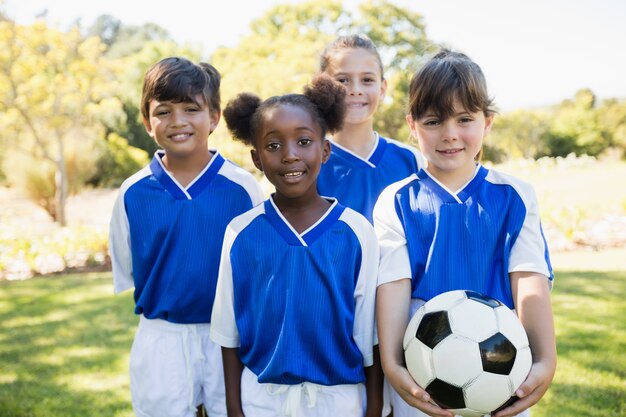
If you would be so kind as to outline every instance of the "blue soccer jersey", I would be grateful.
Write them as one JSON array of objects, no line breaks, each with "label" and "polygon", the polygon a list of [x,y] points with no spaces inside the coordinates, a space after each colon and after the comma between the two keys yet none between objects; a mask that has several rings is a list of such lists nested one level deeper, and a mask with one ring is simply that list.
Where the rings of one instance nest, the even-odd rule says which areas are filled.
[{"label": "blue soccer jersey", "polygon": [[134,287],[135,313],[141,314],[150,319],[161,319],[184,324],[209,322],[215,292],[221,247],[226,226],[234,217],[248,210],[262,201],[262,191],[252,175],[228,161],[215,151],[208,165],[186,188],[181,186],[165,168],[161,159],[165,153],[158,151],[149,165],[125,181],[121,186],[119,195],[114,207],[110,227],[110,248],[113,270],[114,289],[116,293]]},{"label": "blue soccer jersey", "polygon": [[213,311],[211,337],[213,341],[225,347],[238,347],[241,360],[258,378],[258,382],[290,385],[307,382],[324,385],[355,384],[365,380],[363,367],[373,365],[374,323],[374,304],[379,251],[373,228],[363,216],[335,201],[322,218],[307,230],[300,234],[291,227],[271,199],[232,221],[225,234],[216,300]]},{"label": "blue soccer jersey", "polygon": [[340,203],[355,210],[365,216],[371,223],[374,206],[378,197],[385,187],[397,181],[404,179],[424,166],[423,157],[417,149],[397,141],[381,137],[377,136],[377,142],[369,156],[364,159],[339,145],[331,140],[331,154],[329,159],[322,167],[317,181],[318,191],[321,195],[337,198]]},{"label": "blue soccer jersey", "polygon": [[479,165],[473,178],[456,193],[449,190],[424,170],[390,186],[382,193],[374,211],[374,222],[381,250],[379,285],[404,278],[412,278],[412,298],[428,300],[442,292],[459,289],[475,290],[500,300],[510,308],[514,308],[509,276],[510,272],[523,271],[540,273],[552,280],[553,276],[546,243],[541,228],[535,193],[531,186],[517,179]]}]

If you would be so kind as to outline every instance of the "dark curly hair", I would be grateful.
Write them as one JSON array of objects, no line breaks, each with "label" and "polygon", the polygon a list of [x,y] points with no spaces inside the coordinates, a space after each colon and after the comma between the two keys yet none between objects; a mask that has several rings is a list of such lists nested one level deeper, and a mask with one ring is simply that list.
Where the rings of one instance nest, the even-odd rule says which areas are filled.
[{"label": "dark curly hair", "polygon": [[242,93],[228,103],[223,112],[224,118],[228,128],[236,139],[253,146],[264,116],[267,110],[285,105],[299,106],[308,112],[319,125],[321,129],[323,138],[328,132],[332,133],[342,129],[346,110],[345,103],[346,88],[326,74],[317,74],[309,85],[304,87],[304,94],[289,94],[271,97],[263,101],[256,95],[249,93]]}]

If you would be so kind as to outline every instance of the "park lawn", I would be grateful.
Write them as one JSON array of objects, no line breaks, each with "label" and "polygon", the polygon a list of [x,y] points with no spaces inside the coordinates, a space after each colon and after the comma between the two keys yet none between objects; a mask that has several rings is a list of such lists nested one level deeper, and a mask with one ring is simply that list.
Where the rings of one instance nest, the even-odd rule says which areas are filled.
[{"label": "park lawn", "polygon": [[[54,276],[18,282],[0,282],[0,417],[82,417],[86,416],[129,417],[133,415],[130,407],[127,362],[137,319],[132,313],[133,304],[131,292],[113,297],[110,272]],[[575,270],[558,264],[553,297],[559,359],[556,377],[546,396],[534,409],[532,417],[605,417],[626,415],[626,300],[626,268],[595,268],[606,263],[606,254],[598,253],[596,258],[592,252],[586,265],[577,264]],[[626,251],[614,251],[608,256],[615,265],[624,265]]]}]

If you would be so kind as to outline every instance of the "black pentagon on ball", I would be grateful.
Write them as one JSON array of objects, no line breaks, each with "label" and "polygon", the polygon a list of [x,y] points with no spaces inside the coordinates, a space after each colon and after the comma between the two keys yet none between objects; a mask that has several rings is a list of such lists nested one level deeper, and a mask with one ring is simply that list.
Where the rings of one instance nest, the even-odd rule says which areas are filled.
[{"label": "black pentagon on ball", "polygon": [[498,332],[487,339],[479,343],[479,347],[484,371],[496,374],[505,375],[509,374],[514,365],[517,351],[515,347],[505,336]]},{"label": "black pentagon on ball", "polygon": [[467,298],[481,303],[494,308],[504,305],[500,301],[496,299],[480,293],[473,291],[465,291],[465,292]]},{"label": "black pentagon on ball", "polygon": [[443,408],[452,409],[466,408],[462,388],[450,384],[439,379],[435,379],[427,386],[426,390],[433,400],[438,405]]},{"label": "black pentagon on ball", "polygon": [[416,338],[432,349],[440,342],[452,333],[448,317],[447,311],[438,311],[434,312],[431,312],[424,315],[416,331]]}]

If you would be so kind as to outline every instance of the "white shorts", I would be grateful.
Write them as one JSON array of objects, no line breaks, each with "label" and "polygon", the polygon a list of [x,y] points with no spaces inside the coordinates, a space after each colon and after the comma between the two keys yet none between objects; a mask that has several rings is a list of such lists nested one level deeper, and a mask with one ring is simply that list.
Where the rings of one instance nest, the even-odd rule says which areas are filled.
[{"label": "white shorts", "polygon": [[226,416],[223,368],[221,356],[221,347],[213,343],[209,337],[210,324],[176,324],[157,319],[151,320],[141,316],[130,354],[130,386],[133,409],[138,417],[195,417],[197,405],[204,404],[209,417]]},{"label": "white shorts", "polygon": [[241,399],[244,415],[254,417],[363,417],[365,411],[366,397],[364,384],[353,384],[326,386],[310,383],[305,383],[294,385],[262,384],[258,382],[257,376],[248,368],[244,368],[241,380]]}]

